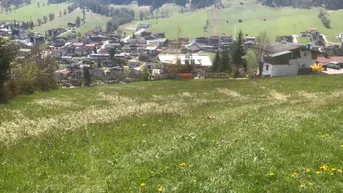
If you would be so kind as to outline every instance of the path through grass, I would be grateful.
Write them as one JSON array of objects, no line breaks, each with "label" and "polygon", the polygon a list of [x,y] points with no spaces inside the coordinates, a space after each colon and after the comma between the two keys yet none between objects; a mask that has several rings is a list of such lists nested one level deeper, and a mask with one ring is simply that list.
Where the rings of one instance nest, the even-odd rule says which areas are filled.
[{"label": "path through grass", "polygon": [[157,192],[158,184],[162,186],[164,192],[333,192],[340,192],[343,187],[343,147],[343,135],[342,130],[343,106],[341,102],[343,94],[343,76],[306,76],[255,80],[204,80],[147,82],[123,85],[111,85],[99,87],[59,90],[27,96],[0,107],[0,192]]}]

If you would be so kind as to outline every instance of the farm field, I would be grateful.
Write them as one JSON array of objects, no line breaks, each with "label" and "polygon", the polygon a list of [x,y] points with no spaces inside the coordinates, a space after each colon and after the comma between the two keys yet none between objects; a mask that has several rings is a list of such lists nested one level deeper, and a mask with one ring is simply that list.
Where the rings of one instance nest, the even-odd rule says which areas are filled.
[{"label": "farm field", "polygon": [[[32,3],[29,5],[21,7],[11,13],[10,13],[6,15],[5,11],[1,13],[0,14],[0,21],[11,21],[15,20],[20,21],[31,21],[31,20],[36,23],[38,18],[42,18],[43,16],[47,16],[51,13],[54,13],[56,19],[59,15],[59,11],[67,10],[67,8],[69,4],[68,3],[54,4],[48,5],[46,0],[32,0]],[[40,8],[38,8],[37,3],[38,1],[40,4]],[[46,5],[47,6],[43,7],[43,3],[47,4]]]},{"label": "farm field", "polygon": [[0,192],[158,192],[158,188],[164,192],[304,192],[340,192],[343,187],[343,135],[342,130],[343,106],[341,102],[343,94],[343,76],[333,76],[317,75],[311,76],[248,80],[205,80],[142,82],[123,85],[109,85],[89,88],[63,89],[21,97],[9,104],[0,106]]}]

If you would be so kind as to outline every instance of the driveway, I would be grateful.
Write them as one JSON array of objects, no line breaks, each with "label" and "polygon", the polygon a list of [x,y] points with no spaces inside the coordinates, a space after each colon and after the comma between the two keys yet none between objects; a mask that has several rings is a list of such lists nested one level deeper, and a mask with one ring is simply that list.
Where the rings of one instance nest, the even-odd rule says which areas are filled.
[{"label": "driveway", "polygon": [[332,75],[339,74],[343,74],[343,69],[339,69],[337,70],[338,69],[327,68],[327,70],[322,72],[325,74]]}]

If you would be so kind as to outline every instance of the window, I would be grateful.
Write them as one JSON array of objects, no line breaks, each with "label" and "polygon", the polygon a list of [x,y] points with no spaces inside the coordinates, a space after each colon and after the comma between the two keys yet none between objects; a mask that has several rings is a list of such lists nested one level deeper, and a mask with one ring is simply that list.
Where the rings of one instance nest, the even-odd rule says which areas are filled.
[{"label": "window", "polygon": [[266,65],[266,70],[269,70],[269,65]]},{"label": "window", "polygon": [[304,57],[308,56],[307,55],[306,51],[305,53],[304,51]]}]

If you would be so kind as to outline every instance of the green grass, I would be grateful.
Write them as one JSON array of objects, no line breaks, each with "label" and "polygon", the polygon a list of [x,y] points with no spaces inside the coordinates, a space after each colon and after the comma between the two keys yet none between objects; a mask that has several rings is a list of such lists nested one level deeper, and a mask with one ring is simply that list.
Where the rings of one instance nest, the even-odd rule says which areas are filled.
[{"label": "green grass", "polygon": [[[294,9],[291,7],[276,8],[264,7],[256,4],[255,1],[245,1],[243,6],[239,5],[240,0],[225,1],[226,8],[218,10],[214,10],[218,17],[214,17],[213,8],[208,8],[198,11],[181,14],[177,12],[177,8],[174,8],[173,16],[163,19],[153,20],[143,21],[143,23],[151,23],[153,32],[165,31],[168,38],[175,39],[176,31],[178,24],[182,29],[182,36],[193,38],[199,36],[223,33],[237,36],[239,30],[242,30],[244,34],[248,34],[250,36],[257,36],[262,31],[266,31],[272,41],[277,36],[297,34],[303,31],[306,31],[310,28],[316,28],[327,36],[328,40],[338,42],[336,36],[343,31],[343,26],[341,20],[343,15],[343,11],[335,11],[328,14],[331,21],[331,25],[332,29],[328,29],[323,26],[320,20],[317,16],[319,12],[319,8],[309,9]],[[209,20],[210,26],[206,33],[203,28],[207,20]],[[243,19],[243,23],[238,22],[239,19]],[[262,20],[266,18],[266,22]]]},{"label": "green grass", "polygon": [[[55,17],[55,19],[44,24],[40,26],[35,27],[34,31],[37,32],[43,33],[48,30],[54,28],[64,28],[68,29],[68,25],[67,27],[68,22],[75,22],[76,18],[78,17],[82,18],[82,11],[81,9],[77,9],[72,12],[62,16],[63,17]],[[106,22],[111,18],[90,12],[86,12],[86,23],[81,25],[79,28],[76,28],[76,33],[81,32],[79,33],[83,34],[93,29],[98,26],[102,27],[104,30],[106,27]]]},{"label": "green grass", "polygon": [[[203,80],[144,82],[124,85],[110,85],[98,87],[73,89],[64,89],[24,96],[6,105],[0,106],[0,192],[157,192],[158,183],[162,185],[164,192],[283,192],[341,192],[343,185],[343,174],[337,171],[343,168],[343,149],[339,147],[343,142],[342,124],[343,112],[342,100],[343,92],[343,76],[304,76],[296,77],[250,80]],[[315,173],[323,163],[336,170],[332,176],[329,172]],[[145,183],[145,187],[140,190],[140,183]],[[297,173],[296,177],[290,177],[293,172]],[[186,167],[178,165],[184,162]],[[309,174],[304,170],[310,168]]]},{"label": "green grass", "polygon": [[[36,23],[38,18],[42,19],[43,15],[48,17],[50,13],[54,13],[55,14],[55,18],[59,17],[59,11],[63,11],[65,8],[67,11],[68,3],[56,4],[47,5],[47,0],[32,0],[32,3],[29,5],[21,7],[11,13],[10,13],[6,15],[5,11],[3,11],[0,15],[0,21],[11,21],[15,20],[20,21],[31,21],[31,20]],[[40,2],[40,7],[39,9],[36,2]],[[43,6],[43,2],[45,2],[47,6],[43,7]]]}]

